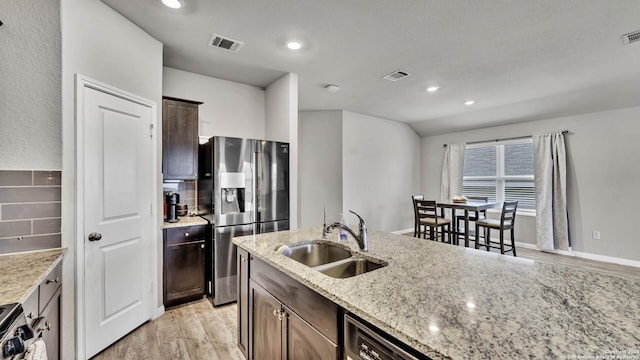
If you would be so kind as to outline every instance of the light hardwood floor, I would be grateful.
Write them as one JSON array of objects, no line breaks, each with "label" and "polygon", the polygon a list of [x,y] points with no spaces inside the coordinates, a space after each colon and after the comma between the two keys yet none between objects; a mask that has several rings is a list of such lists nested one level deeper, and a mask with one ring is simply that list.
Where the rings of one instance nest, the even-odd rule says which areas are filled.
[{"label": "light hardwood floor", "polygon": [[[237,348],[237,317],[235,304],[214,308],[208,300],[202,300],[167,310],[160,318],[144,324],[93,358],[95,360],[109,360],[113,359],[124,360],[134,359],[167,360],[181,359],[190,360],[202,359],[223,360],[244,360],[243,356]],[[613,264],[521,248],[517,248],[518,257],[549,263],[564,265],[602,273],[636,279],[640,279],[640,268]]]},{"label": "light hardwood floor", "polygon": [[236,330],[237,316],[235,304],[214,308],[209,301],[204,299],[199,301],[187,304],[167,310],[164,315],[155,320],[147,322],[130,333],[123,338],[94,357],[93,360],[139,360],[143,359],[156,360],[173,360],[177,359],[192,360],[245,360],[242,354],[237,348],[237,335]]}]

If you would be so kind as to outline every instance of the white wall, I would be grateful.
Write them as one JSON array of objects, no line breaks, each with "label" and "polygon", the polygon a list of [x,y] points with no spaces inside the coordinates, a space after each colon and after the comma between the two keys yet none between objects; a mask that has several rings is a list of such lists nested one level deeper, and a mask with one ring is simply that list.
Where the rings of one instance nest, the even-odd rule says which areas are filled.
[{"label": "white wall", "polygon": [[290,153],[289,164],[290,162],[290,226],[292,230],[298,228],[299,207],[298,192],[299,173],[298,170],[298,102],[298,78],[297,74],[289,73],[268,86],[265,93],[265,139],[273,141],[288,142],[290,145],[289,149]]},{"label": "white wall", "polygon": [[61,44],[59,8],[59,0],[5,0],[0,2],[0,13],[4,24],[0,30],[0,169],[9,170],[58,170],[62,169],[61,80]]},{"label": "white wall", "polygon": [[[62,204],[63,208],[62,221],[63,245],[69,249],[63,268],[62,337],[62,359],[75,358],[75,341],[75,308],[74,269],[76,253],[74,236],[76,223],[75,202],[75,145],[75,102],[74,98],[75,74],[81,74],[156,102],[161,110],[162,84],[162,44],[104,4],[97,0],[61,0],[62,52],[62,103],[63,165]],[[161,111],[157,111],[157,134],[161,134]],[[157,285],[161,285],[162,273],[153,268],[151,274],[157,274]],[[155,241],[161,244],[161,234],[159,230]],[[156,184],[161,190],[161,180],[159,175]],[[158,154],[160,154],[161,141],[158,141]],[[160,203],[160,191],[158,191],[157,203]],[[156,163],[160,169],[161,156]],[[161,292],[158,301],[162,305]],[[163,214],[158,214],[158,222]]]},{"label": "white wall", "polygon": [[326,207],[329,222],[338,220],[337,215],[342,211],[343,193],[342,185],[343,173],[342,157],[343,151],[342,111],[306,111],[300,112],[299,133],[299,157],[300,161],[299,168],[299,190],[300,212],[299,223],[300,227],[316,226],[322,224],[323,218],[323,207]]},{"label": "white wall", "polygon": [[348,209],[357,212],[366,220],[370,229],[386,231],[394,231],[413,228],[413,210],[411,202],[411,195],[417,193],[420,187],[420,138],[407,124],[345,111],[343,115],[343,208],[347,222],[351,224],[355,222],[354,216],[348,213]]},{"label": "white wall", "polygon": [[204,102],[199,108],[199,135],[208,137],[217,136],[224,136],[261,139],[265,138],[265,91],[257,87],[197,74],[168,67],[163,67],[163,82],[162,87],[163,95],[173,97]]},{"label": "white wall", "polygon": [[[585,253],[632,260],[640,260],[640,247],[634,226],[636,220],[638,197],[637,186],[640,182],[640,158],[637,147],[640,136],[640,106],[602,112],[536,121],[469,131],[426,137],[421,139],[422,163],[422,190],[427,197],[439,196],[440,179],[443,151],[442,144],[478,141],[568,130],[575,133],[566,137],[568,160],[568,207],[573,250]],[[518,217],[516,241],[535,243],[535,221],[530,218]],[[592,230],[601,231],[601,240],[592,239]]]}]

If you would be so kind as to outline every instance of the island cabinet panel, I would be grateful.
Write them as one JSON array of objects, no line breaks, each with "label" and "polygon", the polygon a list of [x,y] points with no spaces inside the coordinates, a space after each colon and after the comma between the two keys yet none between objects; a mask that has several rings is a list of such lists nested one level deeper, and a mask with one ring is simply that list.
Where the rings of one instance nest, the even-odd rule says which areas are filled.
[{"label": "island cabinet panel", "polygon": [[[338,345],[330,340],[266,290],[250,279],[249,291],[251,303],[251,313],[250,322],[252,343],[249,360],[257,360],[317,359],[322,360],[340,359]],[[323,314],[316,314],[317,317]]]},{"label": "island cabinet panel", "polygon": [[339,359],[339,347],[323,335],[291,310],[285,307],[287,323],[286,328],[286,359]]},{"label": "island cabinet panel", "polygon": [[252,307],[252,312],[251,323],[252,329],[251,333],[253,342],[250,359],[253,360],[282,360],[282,330],[281,309],[281,303],[264,289],[252,282],[250,288]]},{"label": "island cabinet panel", "polygon": [[252,280],[266,289],[275,297],[330,340],[335,343],[339,343],[339,309],[338,305],[283,273],[277,270],[259,259],[252,257],[250,261],[250,276]]},{"label": "island cabinet panel", "polygon": [[238,286],[238,299],[237,304],[238,310],[238,347],[245,357],[248,358],[249,348],[249,255],[247,251],[237,248],[237,264]]},{"label": "island cabinet panel", "polygon": [[197,179],[198,169],[198,106],[202,103],[185,100],[164,97],[163,102],[163,176],[165,180],[170,179],[175,180],[186,179]]}]

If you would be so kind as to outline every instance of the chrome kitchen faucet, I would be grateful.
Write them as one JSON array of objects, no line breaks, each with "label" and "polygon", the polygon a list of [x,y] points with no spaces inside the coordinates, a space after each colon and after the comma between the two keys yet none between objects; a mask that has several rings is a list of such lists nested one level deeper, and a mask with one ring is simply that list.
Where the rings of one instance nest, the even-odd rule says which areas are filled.
[{"label": "chrome kitchen faucet", "polygon": [[359,221],[359,234],[356,235],[352,229],[346,225],[339,222],[334,222],[333,224],[327,225],[326,220],[326,207],[324,210],[323,237],[323,239],[326,239],[326,235],[331,232],[335,227],[340,228],[346,231],[353,236],[358,244],[360,249],[365,252],[368,251],[368,243],[366,223],[362,217],[350,209],[349,211],[358,217]]}]

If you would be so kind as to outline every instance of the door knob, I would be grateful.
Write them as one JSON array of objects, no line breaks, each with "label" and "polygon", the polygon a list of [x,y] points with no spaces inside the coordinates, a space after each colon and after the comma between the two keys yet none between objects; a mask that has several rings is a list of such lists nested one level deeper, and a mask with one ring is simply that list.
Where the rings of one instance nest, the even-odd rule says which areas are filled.
[{"label": "door knob", "polygon": [[96,232],[93,232],[88,235],[88,240],[91,241],[97,241],[101,240],[102,236],[101,234]]}]

